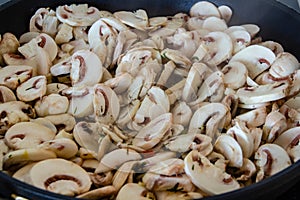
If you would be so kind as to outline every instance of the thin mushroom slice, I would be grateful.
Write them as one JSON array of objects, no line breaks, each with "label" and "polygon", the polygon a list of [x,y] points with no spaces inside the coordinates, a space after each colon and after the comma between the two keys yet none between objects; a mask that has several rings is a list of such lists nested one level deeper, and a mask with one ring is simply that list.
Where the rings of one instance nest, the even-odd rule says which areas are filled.
[{"label": "thin mushroom slice", "polygon": [[87,4],[81,4],[77,5],[73,4],[69,6],[67,5],[62,6],[58,6],[56,10],[56,15],[57,17],[61,22],[69,24],[71,26],[89,26],[93,24],[96,20],[100,18],[100,14],[98,9],[94,7],[90,7],[89,8]]},{"label": "thin mushroom slice", "polygon": [[237,116],[236,115],[236,119],[238,119],[244,122],[245,122],[248,127],[258,127],[264,124],[268,113],[267,114],[267,110],[266,106],[262,106],[260,107],[255,109],[244,113]]},{"label": "thin mushroom slice", "polygon": [[218,7],[219,13],[220,11],[221,18],[225,20],[225,21],[227,24],[230,20],[232,16],[233,12],[231,8],[230,7],[225,5],[222,5]]},{"label": "thin mushroom slice", "polygon": [[277,55],[276,59],[272,65],[271,66],[269,71],[270,75],[274,77],[275,78],[283,78],[288,76],[297,70],[300,66],[299,62],[295,56],[289,53],[285,52],[284,52]]},{"label": "thin mushroom slice", "polygon": [[166,113],[164,114],[159,116],[154,119],[140,130],[133,140],[132,143],[134,145],[142,148],[146,150],[150,149],[156,145],[162,140],[166,133],[170,130],[172,122],[172,114],[170,113]]},{"label": "thin mushroom slice", "polygon": [[251,104],[264,103],[273,101],[281,99],[285,97],[286,97],[289,85],[285,82],[280,83],[280,82],[272,84],[262,85],[255,87],[246,87],[238,89],[237,93],[236,94],[238,97],[241,103],[247,104]]},{"label": "thin mushroom slice", "polygon": [[104,155],[99,164],[95,170],[95,173],[101,173],[109,171],[114,169],[118,169],[120,166],[126,162],[139,160],[142,158],[140,154],[133,150],[129,149],[116,149]]},{"label": "thin mushroom slice", "polygon": [[150,195],[150,193],[146,188],[139,184],[135,183],[128,183],[122,187],[118,194],[116,198],[116,200],[124,200],[133,199],[146,200],[150,200],[153,198],[149,197],[148,196],[148,192]]},{"label": "thin mushroom slice", "polygon": [[259,170],[256,178],[257,180],[258,181],[265,178],[275,174],[286,168],[291,165],[291,161],[289,156],[287,152],[281,147],[276,144],[268,143],[261,146],[260,146],[258,150],[256,151],[254,159],[255,159],[255,163],[257,166]]},{"label": "thin mushroom slice", "polygon": [[186,102],[182,101],[174,105],[173,110],[172,108],[173,119],[173,123],[176,124],[180,124],[186,127],[187,125],[188,127],[191,118],[193,114],[192,110],[191,109],[187,104]]},{"label": "thin mushroom slice", "polygon": [[241,62],[242,63],[247,67],[250,78],[254,78],[266,70],[272,65],[276,58],[275,54],[269,49],[265,47],[258,45],[250,45],[237,53],[231,58],[230,62],[237,61]]},{"label": "thin mushroom slice", "polygon": [[253,38],[259,33],[260,29],[260,27],[258,25],[254,24],[243,24],[245,25],[240,25],[248,31],[251,36],[251,38]]},{"label": "thin mushroom slice", "polygon": [[15,172],[12,176],[12,177],[17,179],[28,184],[31,184],[32,186],[32,181],[30,177],[30,171],[32,168],[36,163],[37,162],[32,162],[34,163],[30,163],[22,167]]},{"label": "thin mushroom slice", "polygon": [[117,191],[115,187],[108,185],[110,186],[105,186],[100,188],[94,189],[84,193],[77,196],[76,197],[76,198],[89,199],[94,199],[108,198],[114,195]]},{"label": "thin mushroom slice", "polygon": [[84,169],[72,162],[67,160],[57,158],[55,159],[48,159],[40,162],[33,166],[30,171],[30,175],[33,185],[39,188],[54,192],[60,194],[71,196],[77,195],[89,191],[92,183],[88,174]]},{"label": "thin mushroom slice", "polygon": [[68,114],[58,114],[60,115],[55,115],[47,116],[44,118],[48,120],[56,126],[61,127],[59,128],[63,127],[65,130],[65,131],[69,131],[73,130],[74,127],[76,123],[75,119],[72,115]]},{"label": "thin mushroom slice", "polygon": [[132,170],[134,166],[138,161],[129,161],[120,166],[120,167],[114,175],[112,180],[112,184],[116,189],[118,192],[126,182],[127,181],[131,171]]},{"label": "thin mushroom slice", "polygon": [[101,80],[103,72],[102,69],[102,63],[96,54],[88,50],[81,50],[73,54],[71,62],[72,63],[70,73],[70,77],[72,81],[72,85],[75,87],[83,85],[88,86],[92,86],[96,84]]},{"label": "thin mushroom slice", "polygon": [[2,86],[1,84],[0,89],[0,103],[3,103],[11,101],[15,101],[17,100],[15,95],[13,91],[7,87],[6,86]]},{"label": "thin mushroom slice", "polygon": [[251,37],[249,33],[245,30],[235,30],[237,31],[233,31],[229,33],[228,33],[231,38],[233,42],[233,54],[235,54],[242,50],[243,49],[250,45],[251,41]]},{"label": "thin mushroom slice", "polygon": [[53,115],[66,113],[69,107],[69,101],[67,97],[57,94],[51,94],[47,96],[45,96],[39,100],[35,103],[34,107],[38,116],[43,117],[49,115]]},{"label": "thin mushroom slice", "polygon": [[5,135],[5,140],[8,146],[13,149],[17,149],[34,148],[43,143],[47,141],[51,140],[55,137],[55,133],[50,129],[42,125],[36,123],[30,122],[21,122],[16,124],[9,128]]},{"label": "thin mushroom slice", "polygon": [[98,84],[94,86],[93,91],[94,96],[93,101],[94,110],[95,116],[97,121],[101,123],[112,123],[116,121],[119,115],[120,111],[120,105],[118,97],[114,91],[109,87],[103,84]]},{"label": "thin mushroom slice", "polygon": [[0,84],[6,86],[11,89],[13,90],[17,88],[19,85],[31,78],[34,74],[33,67],[25,65],[10,65],[0,69]]},{"label": "thin mushroom slice", "polygon": [[222,70],[222,72],[224,75],[224,82],[225,86],[226,86],[233,89],[237,89],[244,86],[247,80],[248,72],[247,68],[246,67],[243,63],[239,62],[230,62],[229,64],[225,66]]},{"label": "thin mushroom slice", "polygon": [[223,193],[235,190],[241,187],[239,184],[233,177],[214,165],[205,157],[196,151],[192,151],[184,158],[185,167],[185,171],[195,186],[196,185],[199,189],[210,195],[214,195]]},{"label": "thin mushroom slice", "polygon": [[4,33],[0,38],[0,64],[1,66],[5,66],[5,63],[3,59],[3,54],[10,53],[17,53],[18,48],[20,45],[20,43],[14,34],[7,32],[8,33]]},{"label": "thin mushroom slice", "polygon": [[264,140],[269,143],[272,143],[281,133],[287,129],[287,120],[285,116],[277,110],[271,112],[267,115],[265,123],[263,126],[263,140]]},{"label": "thin mushroom slice", "polygon": [[210,31],[224,31],[228,28],[226,23],[225,20],[221,19],[217,17],[212,16],[207,18],[203,21],[202,28]]},{"label": "thin mushroom slice", "polygon": [[148,26],[149,21],[148,16],[145,10],[140,9],[134,12],[122,11],[115,12],[113,15],[122,22],[127,25],[142,31],[145,30]]},{"label": "thin mushroom slice", "polygon": [[243,164],[243,152],[240,145],[234,138],[229,135],[225,134],[221,134],[217,139],[214,145],[214,149],[224,155],[227,160],[229,160],[229,166],[240,168]]},{"label": "thin mushroom slice", "polygon": [[277,42],[271,41],[266,41],[258,44],[266,47],[270,49],[274,52],[276,56],[279,55],[279,54],[284,52],[284,47],[283,49],[282,45]]},{"label": "thin mushroom slice", "polygon": [[52,37],[45,33],[41,33],[36,37],[36,41],[40,47],[44,49],[47,53],[49,56],[50,61],[54,61],[58,53],[58,47],[56,43]]},{"label": "thin mushroom slice", "polygon": [[26,102],[32,101],[36,99],[40,98],[46,94],[46,89],[47,81],[45,76],[35,76],[26,81],[19,86],[16,91],[18,99],[19,99]]},{"label": "thin mushroom slice", "polygon": [[221,16],[219,11],[217,7],[213,4],[207,1],[202,1],[193,5],[190,9],[190,16],[195,17],[199,17],[204,19],[208,17],[213,16],[220,18]]}]

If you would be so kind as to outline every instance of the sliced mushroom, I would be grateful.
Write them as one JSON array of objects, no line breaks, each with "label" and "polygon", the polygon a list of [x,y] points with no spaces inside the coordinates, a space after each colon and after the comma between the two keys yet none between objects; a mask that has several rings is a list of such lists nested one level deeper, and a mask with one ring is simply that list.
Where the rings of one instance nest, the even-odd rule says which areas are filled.
[{"label": "sliced mushroom", "polygon": [[36,118],[34,119],[30,119],[30,122],[37,123],[37,124],[45,126],[45,127],[50,129],[53,133],[54,135],[57,134],[57,129],[53,123],[49,120],[45,118]]},{"label": "sliced mushroom", "polygon": [[160,142],[171,127],[172,121],[172,114],[170,113],[166,113],[164,114],[159,116],[154,119],[140,130],[133,140],[132,143],[134,145],[142,148],[146,150],[150,149],[156,145]]},{"label": "sliced mushroom", "polygon": [[73,140],[65,138],[58,138],[60,139],[55,139],[47,141],[46,141],[40,145],[39,144],[39,148],[53,151],[59,158],[69,159],[75,156],[78,151],[78,149],[77,145]]},{"label": "sliced mushroom", "polygon": [[185,171],[195,186],[196,185],[199,189],[210,195],[220,194],[223,193],[238,189],[240,186],[239,184],[233,177],[211,163],[207,158],[196,151],[192,151],[184,158],[185,167]]},{"label": "sliced mushroom", "polygon": [[15,35],[14,35],[10,33],[5,33],[0,39],[0,65],[3,66],[5,65],[5,63],[3,59],[3,54],[10,53],[17,53],[18,48],[20,45],[20,44],[18,40]]},{"label": "sliced mushroom", "polygon": [[233,13],[232,9],[228,6],[224,5],[222,5],[218,7],[219,13],[220,11],[221,18],[225,20],[225,22],[229,23],[227,22],[229,22],[231,18]]},{"label": "sliced mushroom", "polygon": [[57,45],[52,37],[47,34],[43,33],[41,33],[36,37],[36,41],[41,48],[42,48],[48,53],[50,61],[54,61],[54,60],[56,57],[58,52],[58,48]]},{"label": "sliced mushroom", "polygon": [[253,79],[266,70],[272,65],[276,58],[275,54],[269,49],[265,47],[258,45],[250,45],[237,53],[231,58],[230,62],[237,61],[241,62],[242,63],[247,67],[249,76]]},{"label": "sliced mushroom", "polygon": [[5,139],[6,143],[9,147],[13,149],[17,149],[34,148],[43,143],[47,141],[51,140],[55,137],[55,133],[50,129],[42,125],[36,123],[30,122],[21,122],[16,124],[9,128],[5,135]]},{"label": "sliced mushroom", "polygon": [[94,86],[94,96],[93,100],[95,117],[96,117],[96,121],[100,122],[101,123],[113,123],[118,118],[120,110],[120,105],[119,100],[115,92],[109,87],[103,84],[98,84]]},{"label": "sliced mushroom", "polygon": [[211,16],[209,17],[208,17],[203,21],[202,28],[205,29],[206,29],[210,31],[224,31],[228,28],[226,23],[225,20],[218,18],[220,17]]},{"label": "sliced mushroom", "polygon": [[36,163],[37,162],[32,162],[34,163],[30,163],[17,170],[13,175],[12,177],[17,179],[28,184],[32,184],[32,181],[30,177],[30,171],[32,168]]},{"label": "sliced mushroom", "polygon": [[53,115],[44,117],[53,123],[53,124],[57,126],[62,127],[66,130],[64,131],[69,131],[73,130],[74,127],[76,123],[75,119],[72,115],[68,114],[61,114],[57,115]]},{"label": "sliced mushroom", "polygon": [[64,23],[62,24],[58,27],[58,31],[55,37],[55,42],[60,45],[61,44],[67,43],[70,42],[70,41],[73,37],[73,27],[67,24],[68,23]]},{"label": "sliced mushroom", "polygon": [[223,128],[225,120],[225,118],[229,110],[226,106],[220,103],[210,103],[208,104],[203,106],[198,109],[195,112],[190,122],[189,128],[188,131],[190,133],[199,133],[204,132],[207,136],[211,137],[214,142],[216,140],[214,139],[218,136],[218,132]]},{"label": "sliced mushroom", "polygon": [[263,139],[267,141],[265,142],[271,143],[284,131],[287,129],[287,125],[286,118],[283,114],[278,111],[280,110],[276,110],[271,112],[267,115],[265,123],[263,127]]},{"label": "sliced mushroom", "polygon": [[122,11],[115,12],[113,15],[122,22],[127,25],[137,29],[140,30],[146,30],[147,26],[148,28],[149,19],[148,21],[148,16],[145,10],[139,9],[134,12]]},{"label": "sliced mushroom", "polygon": [[26,81],[19,86],[18,87],[16,91],[16,92],[18,99],[23,100],[21,101],[29,102],[42,97],[46,94],[46,89],[47,81],[45,76],[35,76]]},{"label": "sliced mushroom", "polygon": [[239,176],[236,179],[239,181],[246,181],[253,177],[255,174],[257,170],[255,165],[250,159],[244,158],[243,161],[243,166],[240,168],[235,172],[236,176]]},{"label": "sliced mushroom", "polygon": [[70,77],[72,81],[72,86],[76,87],[84,85],[87,86],[92,86],[96,84],[101,80],[103,72],[102,71],[102,64],[100,60],[96,54],[88,50],[81,50],[73,54],[71,62],[72,64],[71,66]]},{"label": "sliced mushroom", "polygon": [[13,65],[9,66],[7,66],[3,68],[0,69],[0,84],[3,85],[4,85],[13,90],[15,89],[21,84],[29,79],[34,75],[33,69],[31,66],[21,65],[11,66]]},{"label": "sliced mushroom", "polygon": [[248,31],[251,36],[251,38],[253,38],[259,33],[260,29],[260,27],[258,25],[254,24],[242,24],[244,25],[240,25]]},{"label": "sliced mushroom", "polygon": [[0,140],[0,170],[3,170],[3,159],[5,154],[8,153],[9,149],[9,147],[5,144],[4,140]]},{"label": "sliced mushroom", "polygon": [[255,163],[259,169],[257,176],[257,181],[269,176],[273,175],[286,168],[291,165],[291,161],[289,156],[285,150],[277,144],[268,143],[266,144],[261,145],[255,154]]},{"label": "sliced mushroom", "polygon": [[57,17],[61,22],[69,24],[71,26],[91,26],[94,22],[100,18],[100,13],[98,9],[94,7],[90,7],[89,8],[87,4],[81,4],[77,5],[73,4],[69,6],[67,5],[62,6],[58,6],[56,10],[56,15]]},{"label": "sliced mushroom", "polygon": [[66,89],[62,91],[62,94],[68,97],[69,99],[69,106],[68,113],[72,114],[75,117],[84,117],[92,114],[93,112],[93,98],[94,96],[91,88],[84,86],[82,87],[71,87]]},{"label": "sliced mushroom", "polygon": [[105,85],[107,85],[114,90],[116,94],[120,94],[127,91],[130,85],[132,84],[133,78],[129,73],[124,73],[122,74],[121,74],[104,82]]},{"label": "sliced mushroom", "polygon": [[251,41],[251,37],[249,33],[245,30],[236,30],[234,31],[230,31],[232,32],[228,33],[231,38],[233,42],[233,54],[235,54],[242,50],[243,49],[250,45]]},{"label": "sliced mushroom", "polygon": [[60,194],[71,196],[77,195],[89,191],[92,184],[88,174],[84,169],[72,162],[64,159],[55,158],[57,159],[48,159],[40,162],[34,165],[30,171],[30,175],[33,185],[39,188],[50,191]]},{"label": "sliced mushroom", "polygon": [[91,199],[106,198],[106,197],[108,198],[114,195],[117,191],[114,186],[105,186],[103,187],[91,190],[80,195],[76,196],[76,198]]},{"label": "sliced mushroom", "polygon": [[270,75],[271,75],[276,78],[282,78],[288,76],[297,70],[300,66],[299,62],[296,57],[289,53],[285,52],[284,52],[277,55],[276,59],[271,66],[269,71]]},{"label": "sliced mushroom", "polygon": [[279,55],[279,54],[284,52],[284,47],[283,49],[282,45],[277,42],[271,41],[266,41],[259,44],[263,46],[264,46],[270,49],[274,52],[276,56]]},{"label": "sliced mushroom", "polygon": [[66,113],[69,107],[69,101],[67,97],[59,95],[60,94],[51,94],[47,96],[45,96],[36,102],[34,107],[38,116],[43,117],[43,116],[61,114]]},{"label": "sliced mushroom", "polygon": [[195,17],[199,17],[204,19],[208,17],[213,16],[220,18],[221,17],[220,13],[218,9],[214,4],[207,1],[200,1],[202,2],[195,3],[190,9],[190,16]]},{"label": "sliced mushroom", "polygon": [[115,150],[110,152],[104,155],[95,171],[95,173],[101,173],[109,171],[113,169],[116,169],[124,163],[130,161],[139,160],[142,158],[140,154],[133,150],[129,149],[117,149]]},{"label": "sliced mushroom", "polygon": [[287,82],[277,82],[273,84],[261,85],[260,85],[256,87],[246,87],[238,89],[237,93],[236,94],[238,97],[241,103],[247,104],[251,104],[264,103],[273,101],[278,100],[283,98],[287,95],[288,89],[289,86]]},{"label": "sliced mushroom", "polygon": [[112,184],[116,189],[118,192],[126,182],[130,174],[130,173],[134,166],[138,161],[128,161],[130,162],[125,162],[124,164],[120,166],[118,170],[114,175]]},{"label": "sliced mushroom", "polygon": [[7,87],[5,86],[0,86],[0,103],[3,103],[11,101],[15,101],[17,100],[15,95],[13,91]]},{"label": "sliced mushroom", "polygon": [[175,124],[180,124],[184,126],[188,126],[191,118],[192,118],[193,113],[191,109],[187,104],[186,102],[181,101],[174,105],[173,110],[172,108],[173,122]]},{"label": "sliced mushroom", "polygon": [[244,86],[246,82],[248,74],[247,68],[246,67],[243,63],[239,62],[230,62],[230,64],[226,65],[222,70],[222,71],[224,75],[224,84],[228,87],[233,89],[237,89]]},{"label": "sliced mushroom", "polygon": [[53,159],[51,158],[56,158],[56,154],[54,152],[47,150],[36,148],[30,148],[28,149],[21,149],[13,151],[10,152],[5,155],[3,159],[4,166],[2,167],[5,169],[7,169],[24,165],[28,163],[33,162],[44,160]]},{"label": "sliced mushroom", "polygon": [[168,159],[161,162],[156,163],[155,165],[150,168],[148,172],[162,175],[167,176],[174,176],[179,175],[184,173],[184,162],[182,159],[176,158],[170,158],[172,159]]},{"label": "sliced mushroom", "polygon": [[148,193],[151,193],[147,191],[147,189],[139,184],[135,183],[129,183],[125,185],[124,185],[119,192],[116,198],[116,200],[126,200],[131,199],[148,200],[153,199],[150,197],[148,197]]}]

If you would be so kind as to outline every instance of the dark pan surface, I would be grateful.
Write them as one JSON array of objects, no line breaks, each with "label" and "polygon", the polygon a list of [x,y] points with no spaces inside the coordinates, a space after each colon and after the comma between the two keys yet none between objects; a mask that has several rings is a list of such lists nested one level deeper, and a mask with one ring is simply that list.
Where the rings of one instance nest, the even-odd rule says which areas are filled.
[{"label": "dark pan surface", "polygon": [[[172,15],[178,12],[187,12],[189,9],[197,0],[84,0],[55,0],[13,0],[0,7],[0,34],[7,32],[11,32],[19,36],[26,31],[28,31],[29,19],[39,7],[49,7],[54,8],[59,5],[75,3],[87,3],[96,7],[110,11],[123,10],[134,10],[141,8],[146,9],[151,16],[164,15]],[[300,39],[299,35],[300,23],[300,16],[294,11],[272,0],[253,0],[249,1],[233,0],[212,0],[212,2],[218,5],[229,5],[233,10],[234,14],[231,23],[233,25],[248,23],[255,23],[261,27],[260,33],[264,40],[273,40],[282,44],[286,51],[293,53],[300,61]],[[221,195],[207,198],[216,200],[253,199],[273,199],[284,193],[295,183],[300,180],[300,163],[299,161],[287,169],[265,180],[242,189]],[[73,199],[73,198],[63,196],[44,191],[15,180],[1,172],[0,173],[0,196],[10,197],[13,193],[33,200],[40,199],[46,200]]]}]

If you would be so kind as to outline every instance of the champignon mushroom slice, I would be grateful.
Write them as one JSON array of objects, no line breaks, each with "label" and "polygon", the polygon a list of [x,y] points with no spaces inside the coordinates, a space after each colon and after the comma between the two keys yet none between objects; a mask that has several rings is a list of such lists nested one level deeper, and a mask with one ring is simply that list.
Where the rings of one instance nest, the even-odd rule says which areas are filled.
[{"label": "champignon mushroom slice", "polygon": [[254,24],[243,24],[245,25],[240,25],[248,31],[251,36],[251,38],[253,38],[259,33],[260,29],[260,27],[258,25]]},{"label": "champignon mushroom slice", "polygon": [[166,48],[161,52],[162,56],[172,61],[176,64],[181,66],[182,67],[186,69],[189,69],[191,67],[192,63],[189,58],[188,58],[179,51],[177,50]]},{"label": "champignon mushroom slice", "polygon": [[288,83],[284,82],[279,82],[272,84],[262,85],[255,87],[246,87],[238,89],[236,93],[241,103],[248,104],[266,103],[269,102],[281,99],[285,97],[286,97],[288,88],[289,87]]},{"label": "champignon mushroom slice", "polygon": [[47,119],[43,118],[36,118],[34,119],[30,119],[30,122],[37,123],[37,124],[45,126],[45,127],[50,129],[53,133],[54,135],[57,134],[57,129],[53,123]]},{"label": "champignon mushroom slice", "polygon": [[34,75],[33,68],[33,67],[25,65],[10,65],[0,69],[0,84],[5,86],[13,90],[14,90],[21,84],[29,79]]},{"label": "champignon mushroom slice", "polygon": [[47,141],[51,140],[55,137],[55,133],[50,129],[42,125],[36,123],[30,122],[21,122],[16,124],[9,128],[5,135],[5,140],[8,146],[13,149],[17,149],[34,148],[43,143]]},{"label": "champignon mushroom slice", "polygon": [[202,1],[197,3],[195,3],[190,9],[190,13],[189,11],[190,16],[195,17],[199,17],[204,19],[208,17],[213,16],[220,18],[221,16],[219,11],[217,7],[213,4],[207,1]]},{"label": "champignon mushroom slice", "polygon": [[3,159],[4,166],[3,167],[4,169],[8,169],[12,167],[19,166],[21,166],[30,162],[34,162],[44,160],[55,158],[56,158],[56,154],[54,152],[47,150],[36,148],[31,148],[27,149],[21,149],[13,151],[10,152],[5,155]]},{"label": "champignon mushroom slice", "polygon": [[103,173],[111,170],[116,169],[126,162],[132,161],[139,160],[142,158],[140,154],[133,150],[129,149],[116,149],[104,155],[95,171],[95,173]]},{"label": "champignon mushroom slice", "polygon": [[148,171],[148,172],[165,176],[174,176],[179,175],[184,173],[184,162],[182,159],[176,158],[170,158],[172,159],[168,159],[161,162],[159,162],[152,166]]},{"label": "champignon mushroom slice", "polygon": [[108,80],[103,83],[108,86],[115,91],[116,94],[121,94],[127,91],[131,84],[132,84],[133,78],[129,73],[125,72]]},{"label": "champignon mushroom slice", "polygon": [[251,37],[249,33],[245,30],[236,30],[229,33],[228,33],[232,40],[233,44],[233,54],[235,54],[242,50],[243,49],[250,45],[251,41]]},{"label": "champignon mushroom slice", "polygon": [[271,75],[276,78],[280,78],[287,77],[298,69],[299,69],[300,65],[296,57],[290,53],[284,52],[277,55],[276,59],[271,66],[269,71],[270,75]]},{"label": "champignon mushroom slice", "polygon": [[54,60],[56,57],[58,52],[58,48],[56,43],[52,37],[45,33],[41,33],[36,37],[36,41],[41,48],[42,48],[48,53],[50,61],[54,61]]},{"label": "champignon mushroom slice", "polygon": [[10,33],[5,33],[0,39],[0,65],[3,66],[5,65],[5,63],[2,55],[8,53],[17,53],[18,48],[20,45],[19,41],[18,40],[15,35],[14,35]]},{"label": "champignon mushroom slice", "polygon": [[194,114],[190,122],[189,126],[188,133],[199,133],[204,132],[207,136],[211,137],[214,142],[220,129],[222,129],[224,125],[225,117],[229,111],[227,107],[223,104],[219,103],[210,103],[208,104],[203,106],[197,109]]},{"label": "champignon mushroom slice", "polygon": [[205,29],[206,29],[210,31],[224,31],[228,28],[226,23],[225,20],[219,18],[219,17],[212,16],[207,18],[203,21],[202,28]]},{"label": "champignon mushroom slice", "polygon": [[260,126],[264,124],[268,113],[267,114],[267,110],[265,106],[261,106],[261,107],[255,109],[239,115],[235,117],[238,119],[245,122],[248,127],[256,127]]},{"label": "champignon mushroom slice", "polygon": [[94,96],[93,100],[94,110],[95,116],[97,121],[101,123],[113,123],[118,118],[120,110],[120,105],[118,97],[114,91],[109,87],[103,84],[98,84],[94,86]]},{"label": "champignon mushroom slice", "polygon": [[66,23],[71,26],[91,26],[94,22],[100,18],[100,13],[98,9],[94,7],[90,7],[89,8],[87,4],[81,4],[77,5],[73,4],[69,6],[67,5],[62,6],[58,6],[56,9],[56,15],[59,20],[64,23]]},{"label": "champignon mushroom slice", "polygon": [[280,146],[285,149],[289,148],[288,147],[296,144],[300,137],[300,127],[294,127],[285,131],[279,136],[278,137],[274,142],[274,144],[276,144]]},{"label": "champignon mushroom slice", "polygon": [[66,130],[64,131],[72,131],[76,123],[75,119],[72,115],[68,114],[58,114],[60,115],[56,115],[46,116],[45,118],[50,121],[55,125],[60,127],[64,126],[62,127]]},{"label": "champignon mushroom slice", "polygon": [[229,135],[225,134],[221,134],[217,139],[214,145],[214,149],[218,152],[224,155],[227,160],[229,160],[229,166],[240,168],[243,164],[243,152],[241,147],[239,143],[234,138]]},{"label": "champignon mushroom slice", "polygon": [[75,117],[84,117],[89,115],[93,113],[93,99],[94,95],[91,88],[84,86],[82,87],[71,87],[66,89],[62,91],[62,95],[64,95],[68,97],[69,99],[69,106],[68,113],[73,115]]},{"label": "champignon mushroom slice", "polygon": [[69,159],[73,157],[77,154],[78,150],[77,144],[72,140],[71,139],[63,138],[58,138],[60,139],[55,139],[47,141],[46,141],[40,145],[39,144],[39,148],[53,151],[59,158]]},{"label": "champignon mushroom slice", "polygon": [[239,62],[230,62],[229,64],[225,66],[222,70],[222,72],[224,75],[224,84],[228,87],[233,89],[237,89],[244,86],[246,82],[248,74],[248,71],[246,67],[243,63]]},{"label": "champignon mushroom slice", "polygon": [[260,146],[258,150],[256,151],[255,156],[255,163],[259,169],[257,177],[258,178],[262,177],[263,178],[273,175],[286,168],[291,165],[291,161],[289,156],[287,152],[280,146],[276,144],[268,143]]},{"label": "champignon mushroom slice", "polygon": [[85,170],[76,164],[70,161],[63,159],[55,158],[57,159],[50,159],[42,161],[33,166],[30,171],[30,175],[33,185],[36,187],[53,192],[60,194],[71,196],[81,194],[87,192],[90,188],[92,183],[88,174]]},{"label": "champignon mushroom slice", "polygon": [[139,9],[134,12],[122,11],[115,12],[113,15],[122,22],[127,25],[142,31],[147,29],[149,22],[148,16],[145,10]]},{"label": "champignon mushroom slice", "polygon": [[209,68],[203,63],[194,63],[191,68],[188,74],[182,93],[182,98],[185,102],[189,102],[194,101],[197,99],[197,95],[198,89],[201,85],[204,80],[212,73],[212,70]]},{"label": "champignon mushroom slice", "polygon": [[275,54],[269,49],[263,46],[259,45],[250,45],[237,53],[231,58],[230,62],[237,61],[241,62],[242,63],[247,67],[249,76],[253,79],[266,70],[272,65],[276,58]]},{"label": "champignon mushroom slice", "polygon": [[32,181],[30,177],[30,171],[32,168],[36,163],[37,162],[32,162],[34,163],[30,163],[17,170],[12,176],[12,177],[17,179],[28,184],[31,184],[32,186]]},{"label": "champignon mushroom slice", "polygon": [[170,130],[172,122],[172,114],[170,113],[166,113],[159,116],[154,119],[140,130],[133,140],[132,143],[134,145],[142,148],[146,150],[150,149],[156,145],[162,140],[166,133]]},{"label": "champignon mushroom slice", "polygon": [[38,116],[43,117],[49,115],[53,115],[66,113],[69,107],[69,101],[67,97],[59,95],[60,94],[51,94],[47,96],[45,96],[39,100],[35,103],[34,107]]},{"label": "champignon mushroom slice", "polygon": [[185,171],[195,186],[196,185],[199,189],[210,195],[214,195],[223,193],[238,189],[240,186],[238,182],[229,174],[228,174],[219,168],[213,165],[207,158],[196,151],[192,151],[184,158],[185,167]]},{"label": "champignon mushroom slice", "polygon": [[232,16],[233,12],[231,8],[230,7],[225,5],[222,5],[218,7],[219,13],[220,11],[221,18],[225,20],[225,21],[227,24],[230,20]]},{"label": "champignon mushroom slice", "polygon": [[130,161],[125,163],[121,166],[120,166],[116,173],[115,173],[113,177],[112,184],[118,192],[126,182],[134,166],[138,161]]},{"label": "champignon mushroom slice", "polygon": [[217,31],[213,32],[211,32],[206,35],[202,40],[202,44],[207,51],[206,55],[204,56],[203,61],[207,63],[208,65],[217,66],[231,57],[233,52],[233,44],[232,40],[229,35],[223,32]]},{"label": "champignon mushroom slice", "polygon": [[104,135],[102,132],[101,125],[97,123],[89,123],[85,121],[81,121],[76,124],[73,131],[73,135],[76,142],[81,146],[89,150],[96,152],[98,152],[99,146],[101,141],[104,136]]},{"label": "champignon mushroom slice", "polygon": [[172,108],[173,119],[173,123],[176,124],[180,124],[184,126],[188,126],[191,118],[193,114],[191,109],[187,104],[186,102],[182,101],[174,105],[173,110]]},{"label": "champignon mushroom slice", "polygon": [[246,158],[244,158],[243,161],[243,166],[236,171],[235,173],[238,174],[239,177],[236,178],[237,181],[245,181],[249,180],[252,176],[254,176],[257,170],[255,165],[250,159]]},{"label": "champignon mushroom slice", "polygon": [[70,26],[66,23],[61,24],[58,28],[59,28],[57,33],[55,37],[55,41],[58,45],[70,42],[73,37],[73,27]]},{"label": "champignon mushroom slice", "polygon": [[15,101],[17,100],[15,95],[13,91],[9,88],[5,86],[2,86],[1,84],[0,89],[0,103],[3,103],[11,101]]},{"label": "champignon mushroom slice", "polygon": [[269,143],[272,143],[281,133],[287,129],[287,125],[286,118],[283,114],[278,111],[280,110],[276,110],[271,112],[267,115],[265,123],[263,126],[263,140],[264,140]]},{"label": "champignon mushroom slice", "polygon": [[268,48],[274,52],[276,56],[279,55],[279,54],[284,52],[284,47],[283,49],[282,45],[277,42],[271,41],[266,41],[258,44],[264,46]]},{"label": "champignon mushroom slice", "polygon": [[18,87],[16,91],[16,92],[18,99],[23,100],[21,101],[29,102],[42,97],[42,96],[46,94],[46,87],[47,81],[45,76],[35,76],[26,81],[19,86]]},{"label": "champignon mushroom slice", "polygon": [[76,196],[76,198],[89,199],[99,199],[107,197],[108,198],[116,194],[117,192],[116,188],[114,186],[108,185],[103,187],[91,190],[80,195]]},{"label": "champignon mushroom slice", "polygon": [[153,198],[148,197],[148,193],[151,193],[147,191],[147,189],[139,184],[135,183],[128,183],[122,187],[118,194],[116,198],[116,200],[124,200],[133,199],[146,200],[150,200]]}]

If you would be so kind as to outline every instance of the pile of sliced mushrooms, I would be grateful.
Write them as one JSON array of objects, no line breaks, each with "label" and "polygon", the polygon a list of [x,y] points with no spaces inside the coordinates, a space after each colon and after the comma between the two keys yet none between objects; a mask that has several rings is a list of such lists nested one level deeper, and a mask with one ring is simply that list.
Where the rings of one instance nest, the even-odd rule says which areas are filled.
[{"label": "pile of sliced mushrooms", "polygon": [[15,178],[42,189],[65,195],[89,199],[105,198],[121,200],[134,199],[194,199],[220,194],[241,188],[270,177],[294,163],[300,158],[300,94],[300,73],[298,60],[275,41],[263,41],[259,35],[260,27],[254,24],[228,26],[233,11],[226,5],[218,6],[202,0],[191,7],[189,14],[179,13],[173,16],[148,17],[146,10],[108,12],[85,4],[59,6],[54,10],[47,8],[39,8],[30,20],[30,30],[18,39],[11,33],[2,34],[0,46],[0,134],[0,169]]}]

